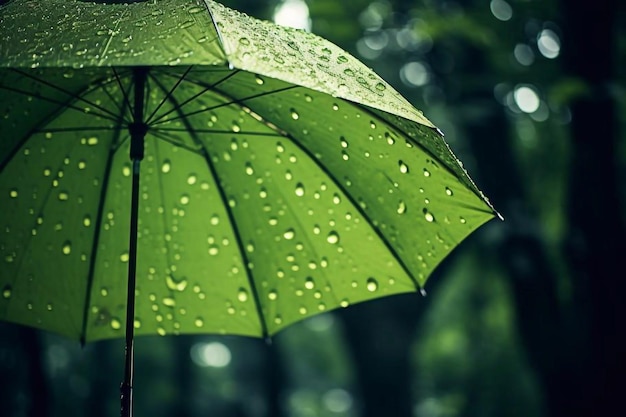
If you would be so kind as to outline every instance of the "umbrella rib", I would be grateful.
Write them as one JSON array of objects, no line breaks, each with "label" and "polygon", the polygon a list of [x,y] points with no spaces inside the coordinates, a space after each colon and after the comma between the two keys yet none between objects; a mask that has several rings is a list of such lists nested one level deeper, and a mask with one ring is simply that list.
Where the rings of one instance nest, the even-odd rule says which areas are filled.
[{"label": "umbrella rib", "polygon": [[[126,89],[124,87],[121,80],[120,76],[115,67],[112,67],[111,69],[113,73],[119,87],[122,93],[122,96],[125,103],[125,107],[129,112],[132,108],[132,107],[130,103],[130,96]],[[132,115],[128,119],[128,120],[132,120]]]},{"label": "umbrella rib", "polygon": [[421,286],[408,267],[379,228],[375,226],[369,216],[361,206],[346,189],[319,160],[292,135],[289,132],[278,130],[277,126],[272,122],[263,118],[262,122],[271,129],[275,130],[283,136],[287,138],[313,161],[320,170],[324,172],[328,177],[342,192],[355,208],[373,229],[376,234],[404,271],[414,284],[417,291],[421,290]]},{"label": "umbrella rib", "polygon": [[[227,80],[240,71],[235,69],[235,71],[231,71],[224,77],[218,81],[211,85],[201,85],[196,82],[192,81],[188,79],[184,81],[199,85],[204,88],[203,90],[189,98],[179,104],[179,109],[193,101],[205,93],[213,89],[218,85],[223,82]],[[174,89],[180,84],[188,73],[191,68],[190,66],[189,68],[178,81],[176,85],[164,98],[161,102],[158,107],[147,119],[147,124],[152,124],[161,120],[173,112],[177,111],[177,109],[172,109],[166,112],[153,120],[152,119],[158,110],[169,98]],[[174,75],[166,72],[162,73],[166,75],[171,77],[175,77]]]},{"label": "umbrella rib", "polygon": [[217,89],[213,89],[212,91],[222,95],[227,98],[231,100],[230,102],[221,103],[217,105],[207,108],[185,114],[181,114],[177,117],[175,117],[159,121],[158,123],[154,123],[151,125],[155,125],[169,122],[183,118],[210,111],[220,108],[235,104],[242,106],[243,102],[268,95],[276,93],[290,90],[296,88],[296,86],[289,86],[276,90],[268,91],[260,93],[250,96],[239,99],[235,99],[222,91]]},{"label": "umbrella rib", "polygon": [[[151,120],[160,109],[168,100],[181,83],[185,80],[185,78],[192,68],[190,65],[184,72],[177,80],[173,87],[168,91],[160,102],[152,112],[145,120],[145,124],[150,124]],[[148,77],[154,79],[154,76],[150,73]]]},{"label": "umbrella rib", "polygon": [[[500,220],[504,220],[504,217],[500,214],[486,197],[479,189],[464,168],[460,165],[459,167],[464,174],[461,179],[491,210],[490,214],[497,216]],[[452,174],[458,177],[457,173],[450,169],[446,163],[438,156],[417,141],[406,131],[394,125],[393,127],[403,134],[406,140],[414,146],[418,147],[440,163],[442,166]],[[358,105],[361,110],[377,120],[385,124],[391,124],[369,108],[365,106],[354,103]],[[443,140],[442,141],[445,147],[452,157],[459,161],[454,154],[448,143]],[[424,128],[436,131],[443,137],[443,135],[439,129],[426,126]],[[488,213],[488,211],[483,209],[479,209],[480,212]]]},{"label": "umbrella rib", "polygon": [[[254,302],[261,327],[262,337],[266,339],[269,338],[269,334],[267,324],[261,308],[260,298],[256,287],[252,278],[252,272],[249,266],[249,260],[246,253],[241,236],[236,226],[234,215],[227,201],[228,201],[225,191],[221,185],[219,180],[219,176],[211,159],[201,141],[194,130],[192,129],[189,121],[185,115],[181,115],[182,122],[189,130],[190,135],[193,140],[200,148],[200,152],[204,159],[215,181],[216,187],[218,191],[233,231],[239,252],[242,258],[242,262],[255,303]],[[174,108],[178,108],[177,103],[174,97],[169,97],[173,104]],[[165,90],[158,80],[154,82],[163,90]]]},{"label": "umbrella rib", "polygon": [[[100,110],[104,113],[108,115],[108,117],[98,114],[93,113],[102,117],[108,118],[111,120],[116,120],[117,115],[109,110],[74,93],[45,80],[37,77],[26,72],[15,69],[12,70],[23,76],[31,79],[41,84],[63,93],[76,100],[83,102]],[[25,94],[30,95],[29,93],[20,91],[16,89],[9,88],[2,86],[4,88]],[[55,102],[54,100],[48,98],[42,97],[38,97],[40,98]],[[84,112],[84,109],[71,106],[83,112]],[[57,105],[62,103],[57,102]]]},{"label": "umbrella rib", "polygon": [[[87,278],[86,292],[85,299],[85,304],[83,308],[83,319],[80,340],[82,346],[86,343],[89,307],[91,303],[91,298],[95,273],[97,253],[97,248],[99,241],[102,227],[105,198],[108,188],[113,162],[113,157],[118,149],[111,148],[108,155],[103,177],[103,181],[94,225],[94,234],[92,242],[90,261]],[[113,143],[118,142],[121,132],[122,119],[118,123],[117,135],[113,139]]]},{"label": "umbrella rib", "polygon": [[[107,110],[105,113],[97,113],[93,112],[85,113],[84,109],[72,104],[51,98],[43,96],[37,96],[37,98],[45,101],[60,105],[64,107],[64,109],[70,108],[78,111],[84,114],[89,114],[95,117],[100,117],[108,120],[115,121],[115,115]],[[14,92],[28,96],[33,96],[30,92],[11,87],[0,85],[0,89]],[[75,100],[86,101],[79,97],[71,93],[67,93],[70,97],[70,101]]]}]

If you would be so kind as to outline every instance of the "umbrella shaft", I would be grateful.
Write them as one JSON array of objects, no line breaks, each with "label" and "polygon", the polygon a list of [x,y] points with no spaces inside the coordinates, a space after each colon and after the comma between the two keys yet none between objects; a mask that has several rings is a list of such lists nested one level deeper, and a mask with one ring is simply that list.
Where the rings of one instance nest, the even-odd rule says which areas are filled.
[{"label": "umbrella shaft", "polygon": [[128,126],[131,137],[131,145],[130,156],[133,163],[132,174],[131,212],[130,225],[129,254],[127,296],[126,323],[124,380],[121,385],[121,417],[132,417],[132,392],[134,372],[134,332],[135,298],[137,259],[137,246],[139,199],[140,163],[143,158],[144,138],[147,131],[147,126],[143,120],[145,92],[145,85],[147,73],[146,68],[133,68],[134,90],[134,121]]}]

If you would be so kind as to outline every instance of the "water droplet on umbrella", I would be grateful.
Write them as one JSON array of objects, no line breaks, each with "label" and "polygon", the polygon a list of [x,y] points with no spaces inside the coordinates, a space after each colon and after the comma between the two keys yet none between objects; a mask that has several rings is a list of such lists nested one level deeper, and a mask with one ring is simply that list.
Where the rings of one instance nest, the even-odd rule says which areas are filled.
[{"label": "water droplet on umbrella", "polygon": [[350,303],[348,299],[344,299],[340,302],[340,306],[343,308],[349,307]]},{"label": "water droplet on umbrella", "polygon": [[215,214],[211,217],[210,221],[211,225],[213,225],[214,226],[219,224],[219,216],[216,214]]},{"label": "water droplet on umbrella", "polygon": [[246,289],[242,288],[241,287],[238,291],[237,299],[241,302],[246,302],[248,299],[248,293]]},{"label": "water droplet on umbrella", "polygon": [[376,90],[381,92],[385,90],[386,90],[386,86],[383,83],[379,82],[375,85],[375,88]]},{"label": "water droplet on umbrella", "polygon": [[405,174],[409,172],[409,167],[401,160],[400,159],[398,163],[401,174],[402,173]]},{"label": "water droplet on umbrella", "polygon": [[194,174],[190,174],[187,179],[187,183],[190,185],[192,185],[196,184],[197,180],[197,176]]},{"label": "water droplet on umbrella", "polygon": [[295,194],[300,197],[304,196],[305,192],[305,191],[304,187],[302,183],[297,183],[295,190]]},{"label": "water droplet on umbrella", "polygon": [[341,202],[341,198],[336,192],[333,196],[332,202],[336,205],[340,204]]},{"label": "water droplet on umbrella", "polygon": [[71,242],[69,241],[67,241],[63,243],[62,249],[62,253],[66,255],[69,255],[71,252]]},{"label": "water droplet on umbrella", "polygon": [[245,173],[248,175],[252,175],[254,174],[254,170],[251,164],[252,163],[247,162],[245,165]]},{"label": "water droplet on umbrella", "polygon": [[335,231],[331,231],[327,236],[327,242],[331,244],[337,244],[339,241],[339,234]]},{"label": "water droplet on umbrella", "polygon": [[274,319],[274,323],[278,325],[280,325],[282,322],[283,321],[281,316],[280,315],[276,315]]},{"label": "water droplet on umbrella", "polygon": [[434,222],[435,220],[434,215],[425,208],[424,207],[423,211],[425,219],[429,222]]},{"label": "water droplet on umbrella", "polygon": [[378,283],[375,278],[371,277],[367,279],[366,286],[367,290],[371,292],[375,292],[378,288]]},{"label": "water droplet on umbrella", "polygon": [[189,195],[185,194],[183,194],[180,199],[180,203],[183,205],[185,205],[189,204],[190,199]]},{"label": "water droplet on umbrella", "polygon": [[268,292],[268,299],[274,301],[272,300],[276,300],[278,298],[278,294],[276,290],[272,290]]},{"label": "water droplet on umbrella", "polygon": [[283,233],[283,237],[287,240],[292,240],[295,236],[295,232],[293,229],[289,229]]},{"label": "water droplet on umbrella", "polygon": [[208,253],[213,256],[217,255],[219,252],[219,247],[216,245],[214,244],[209,246]]},{"label": "water droplet on umbrella", "polygon": [[135,329],[140,329],[142,324],[140,319],[136,318],[135,318],[133,322],[133,325]]},{"label": "water droplet on umbrella", "polygon": [[452,196],[453,195],[453,191],[448,187],[445,188],[446,193],[448,196]]},{"label": "water droplet on umbrella", "polygon": [[117,318],[113,317],[110,322],[110,326],[113,330],[117,330],[121,329],[121,321]]},{"label": "water droplet on umbrella", "polygon": [[425,168],[423,170],[423,175],[426,177],[430,177],[431,173]]},{"label": "water droplet on umbrella", "polygon": [[250,41],[249,39],[245,37],[241,37],[239,40],[239,43],[242,45],[246,46],[250,45]]},{"label": "water droplet on umbrella", "polygon": [[10,190],[9,194],[11,198],[17,198],[18,196],[18,190],[14,188]]},{"label": "water droplet on umbrella", "polygon": [[304,284],[306,289],[312,289],[315,287],[315,283],[313,278],[311,277],[307,277]]},{"label": "water droplet on umbrella", "polygon": [[291,116],[293,120],[297,120],[299,119],[299,115],[297,111],[296,110],[292,108],[290,111],[291,112]]},{"label": "water droplet on umbrella", "polygon": [[92,146],[97,145],[99,140],[97,137],[93,136],[88,138],[87,139],[86,141],[87,145]]},{"label": "water droplet on umbrella", "polygon": [[166,336],[167,333],[166,332],[164,328],[160,326],[158,327],[157,328],[157,334],[161,336]]},{"label": "water droplet on umbrella", "polygon": [[300,310],[298,310],[301,315],[306,315],[308,311],[307,311],[306,307],[303,306],[298,309]]},{"label": "water droplet on umbrella", "polygon": [[466,219],[463,217],[459,217],[460,223],[464,224],[466,223]]},{"label": "water droplet on umbrella", "polygon": [[10,299],[12,295],[12,287],[8,284],[4,286],[2,292],[2,297],[5,299]]},{"label": "water droplet on umbrella", "polygon": [[260,76],[256,76],[255,79],[255,80],[258,85],[262,85],[264,84],[264,80]]},{"label": "water droplet on umbrella", "polygon": [[103,286],[100,290],[100,295],[104,297],[108,296],[109,293],[108,288],[104,287]]},{"label": "water droplet on umbrella", "polygon": [[167,158],[163,163],[161,167],[161,171],[164,173],[169,173],[171,170],[171,163]]},{"label": "water droplet on umbrella", "polygon": [[172,275],[167,275],[166,278],[166,284],[169,289],[173,291],[177,291],[181,292],[185,290],[188,284],[187,278],[186,280],[183,276],[183,278],[179,279],[174,278]]},{"label": "water droplet on umbrella", "polygon": [[203,327],[204,325],[204,321],[201,317],[197,317],[194,321],[194,325],[199,328]]},{"label": "water droplet on umbrella", "polygon": [[162,301],[165,306],[170,307],[175,307],[176,303],[175,299],[172,297],[164,297]]},{"label": "water droplet on umbrella", "polygon": [[60,191],[58,195],[58,199],[61,201],[67,201],[69,199],[69,195],[67,191]]},{"label": "water droplet on umbrella", "polygon": [[406,203],[402,200],[400,200],[398,205],[397,212],[398,214],[402,214],[406,213],[407,208]]}]

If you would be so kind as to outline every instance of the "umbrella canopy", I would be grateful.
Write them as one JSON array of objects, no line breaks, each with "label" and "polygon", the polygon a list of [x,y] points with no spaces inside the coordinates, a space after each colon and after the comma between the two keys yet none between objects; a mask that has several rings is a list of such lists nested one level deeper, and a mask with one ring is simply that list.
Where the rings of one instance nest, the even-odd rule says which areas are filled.
[{"label": "umbrella canopy", "polygon": [[[124,336],[128,263],[137,275],[133,321],[136,334],[223,333],[263,337],[309,316],[377,297],[420,290],[435,267],[465,237],[496,214],[432,124],[375,73],[338,47],[312,34],[253,19],[210,0],[176,0],[107,5],[68,0],[14,1],[0,8],[0,255],[0,319],[44,329],[85,341]],[[131,241],[131,176],[139,174],[136,266]],[[135,150],[136,164],[129,159],[132,138],[142,138]]]}]

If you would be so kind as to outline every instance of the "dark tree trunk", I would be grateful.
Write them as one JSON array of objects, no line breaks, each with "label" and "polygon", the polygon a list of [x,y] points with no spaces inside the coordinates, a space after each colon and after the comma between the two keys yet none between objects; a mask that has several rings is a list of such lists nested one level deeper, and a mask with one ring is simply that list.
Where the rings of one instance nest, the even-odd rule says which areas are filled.
[{"label": "dark tree trunk", "polygon": [[382,416],[409,417],[413,416],[413,401],[419,397],[412,392],[414,368],[410,356],[411,349],[418,323],[430,298],[415,294],[391,297],[352,306],[338,313],[344,324],[344,330],[354,363],[362,407],[361,417],[378,417]]}]

